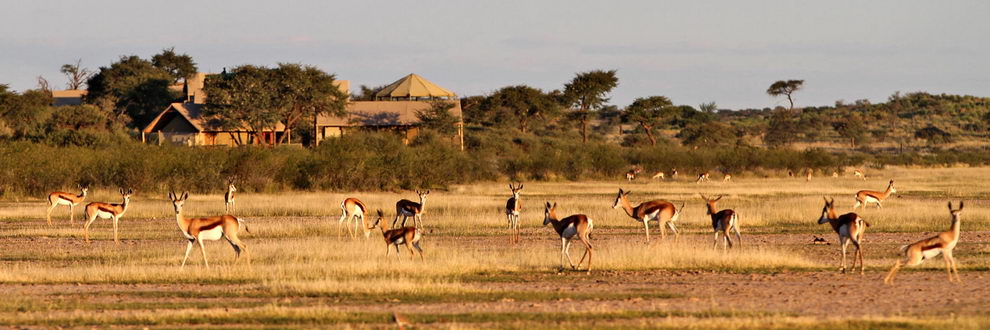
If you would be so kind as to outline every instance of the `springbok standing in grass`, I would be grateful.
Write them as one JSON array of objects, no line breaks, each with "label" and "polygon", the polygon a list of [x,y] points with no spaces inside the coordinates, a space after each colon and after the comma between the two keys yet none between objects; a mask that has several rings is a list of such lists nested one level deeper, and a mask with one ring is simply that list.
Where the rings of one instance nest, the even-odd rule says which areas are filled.
[{"label": "springbok standing in grass", "polygon": [[670,172],[671,173],[670,176],[671,180],[676,180],[677,177],[679,173],[676,168],[672,168]]},{"label": "springbok standing in grass", "polygon": [[865,229],[871,225],[855,213],[847,213],[837,217],[834,208],[834,197],[830,200],[825,198],[825,203],[818,224],[823,224],[828,222],[839,237],[839,241],[842,253],[842,258],[840,271],[845,273],[846,269],[846,257],[848,245],[851,241],[856,248],[852,269],[855,269],[856,261],[856,257],[858,257],[861,276],[864,272],[862,245],[862,240]]},{"label": "springbok standing in grass", "polygon": [[367,228],[370,230],[379,227],[381,231],[386,244],[386,259],[390,254],[390,248],[394,246],[399,259],[400,245],[405,245],[411,254],[411,258],[415,258],[417,250],[422,261],[423,257],[423,249],[418,245],[422,237],[420,231],[415,227],[405,227],[394,229],[385,228],[384,215],[380,208],[377,212],[377,218],[374,224]]},{"label": "springbok standing in grass", "polygon": [[738,227],[738,217],[734,210],[728,209],[717,211],[716,204],[723,196],[718,196],[713,199],[707,197],[699,194],[701,198],[705,201],[707,209],[707,214],[711,217],[715,238],[713,247],[717,248],[719,241],[719,235],[722,234],[724,240],[723,251],[734,245],[729,238],[730,229],[735,232],[736,240],[736,245],[741,246],[741,236]]},{"label": "springbok standing in grass", "polygon": [[120,217],[122,217],[130,205],[129,200],[134,191],[129,188],[126,192],[121,188],[119,191],[122,197],[122,203],[116,204],[97,202],[93,202],[86,205],[85,210],[87,221],[84,226],[84,233],[85,241],[89,243],[89,227],[97,218],[112,219],[114,232],[114,242],[119,245],[118,228],[118,224]]},{"label": "springbok standing in grass", "polygon": [[522,207],[519,193],[523,188],[523,184],[516,186],[509,184],[509,186],[511,193],[511,197],[506,201],[505,212],[509,228],[512,232],[511,235],[511,239],[514,243],[519,241],[519,224],[520,214]]},{"label": "springbok standing in grass", "polygon": [[[242,251],[246,253],[246,246],[239,240],[238,236],[239,228],[243,225],[246,231],[250,233],[248,227],[238,218],[229,214],[218,216],[199,218],[187,218],[182,215],[182,209],[184,204],[188,197],[188,193],[184,192],[181,198],[170,190],[169,197],[174,207],[177,225],[184,236],[188,241],[186,251],[180,267],[183,269],[195,242],[199,244],[203,257],[205,267],[209,268],[209,264],[207,258],[204,245],[204,241],[215,241],[225,238],[231,245],[234,250],[236,255],[235,259],[238,259]],[[248,261],[250,264],[250,258],[248,255]]]},{"label": "springbok standing in grass", "polygon": [[878,208],[882,208],[881,202],[890,196],[891,194],[896,193],[896,189],[894,186],[894,180],[890,180],[888,186],[885,191],[879,192],[881,191],[862,190],[857,192],[855,196],[856,202],[853,208],[854,210],[862,205],[863,209],[865,209],[869,203],[875,203]]},{"label": "springbok standing in grass", "polygon": [[234,184],[233,179],[228,179],[228,183],[227,190],[224,196],[225,204],[225,213],[230,214],[234,214],[235,204],[235,193],[237,190]]},{"label": "springbok standing in grass", "polygon": [[627,196],[632,192],[619,189],[619,191],[613,205],[613,209],[622,207],[626,214],[635,220],[644,224],[647,243],[650,239],[649,228],[649,221],[657,221],[660,228],[662,241],[666,236],[666,231],[663,225],[668,225],[677,238],[678,232],[674,223],[677,219],[679,215],[679,210],[671,203],[664,200],[655,200],[644,202],[635,207],[633,207]]},{"label": "springbok standing in grass", "polygon": [[638,175],[641,171],[641,169],[637,167],[631,169],[625,173],[625,176],[628,182],[635,180]]},{"label": "springbok standing in grass", "polygon": [[701,172],[696,180],[696,183],[706,182],[710,182],[710,176],[709,172],[703,172],[702,174]]},{"label": "springbok standing in grass", "polygon": [[665,173],[661,171],[657,171],[652,177],[652,179],[657,180],[655,179],[665,180]]},{"label": "springbok standing in grass", "polygon": [[854,176],[857,177],[861,178],[865,181],[866,180],[866,176],[865,172],[859,169],[855,169],[854,172]]},{"label": "springbok standing in grass", "polygon": [[407,199],[403,199],[397,202],[395,206],[396,208],[396,214],[391,227],[394,228],[398,220],[399,216],[403,217],[401,226],[405,227],[406,220],[410,217],[414,217],[414,226],[419,228],[421,224],[421,216],[425,211],[425,207],[427,196],[430,192],[429,190],[420,192],[418,189],[416,192],[420,199],[420,203],[413,202]]},{"label": "springbok standing in grass", "polygon": [[[366,218],[366,213],[368,210],[365,204],[357,198],[346,198],[340,205],[342,214],[338,221],[338,236],[340,236],[341,227],[343,226],[347,227],[350,237],[354,237],[358,230],[359,225],[364,232],[366,239],[370,237],[371,232],[368,228]],[[346,223],[349,220],[353,221],[354,227],[353,230],[350,225]]]},{"label": "springbok standing in grass", "polygon": [[728,173],[725,173],[722,182],[725,183],[727,183],[731,181],[732,175]]},{"label": "springbok standing in grass", "polygon": [[933,258],[941,253],[946,264],[949,282],[953,282],[953,271],[955,274],[955,282],[961,282],[958,271],[956,261],[952,254],[954,248],[958,242],[960,235],[960,223],[961,212],[964,205],[960,200],[958,209],[953,209],[951,202],[947,203],[952,218],[950,229],[935,236],[921,240],[912,244],[901,247],[906,256],[905,260],[898,260],[884,279],[885,284],[892,284],[895,276],[901,265],[914,266],[921,264],[924,260]]},{"label": "springbok standing in grass", "polygon": [[81,193],[78,195],[74,195],[70,193],[58,191],[50,193],[48,196],[48,200],[50,205],[47,211],[47,217],[48,225],[52,225],[51,215],[54,209],[59,205],[68,205],[70,209],[70,224],[74,226],[74,207],[84,201],[88,192],[88,188],[80,186]]},{"label": "springbok standing in grass", "polygon": [[787,173],[788,177],[794,177],[794,172],[792,170],[788,170]]},{"label": "springbok standing in grass", "polygon": [[809,169],[806,172],[806,182],[810,182],[812,180],[813,170]]},{"label": "springbok standing in grass", "polygon": [[[588,265],[587,272],[590,273],[592,268],[592,252],[593,248],[589,238],[593,228],[593,220],[583,214],[577,214],[566,217],[559,220],[555,212],[557,203],[551,205],[548,201],[545,206],[545,217],[543,225],[552,224],[554,230],[558,234],[562,241],[561,262],[561,268],[564,267],[563,261],[565,256],[572,269],[577,270],[583,262],[586,256],[588,260]],[[569,248],[572,241],[576,236],[586,248],[585,253],[582,257],[577,266],[574,265],[569,254]]]}]

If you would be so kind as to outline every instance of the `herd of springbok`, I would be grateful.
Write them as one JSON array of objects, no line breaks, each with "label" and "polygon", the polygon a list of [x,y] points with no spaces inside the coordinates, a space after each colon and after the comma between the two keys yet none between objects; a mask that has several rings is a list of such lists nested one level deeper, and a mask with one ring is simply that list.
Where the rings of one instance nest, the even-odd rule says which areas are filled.
[{"label": "herd of springbok", "polygon": [[[370,211],[366,204],[357,198],[347,198],[340,203],[341,215],[338,221],[338,236],[341,228],[346,228],[352,238],[362,230],[367,239],[375,228],[379,228],[386,244],[386,259],[394,247],[398,258],[401,246],[405,246],[413,259],[418,253],[420,260],[424,258],[420,242],[423,236],[422,221],[430,191],[416,191],[419,202],[403,199],[395,203],[395,216],[389,226],[382,210],[377,208],[375,221],[370,224],[366,216]],[[202,252],[205,266],[209,267],[203,242],[225,239],[232,245],[237,257],[247,249],[237,236],[241,227],[250,232],[242,219],[234,216],[236,186],[229,179],[224,197],[226,214],[212,217],[188,218],[181,213],[189,193],[176,194],[171,191],[168,196],[174,207],[176,221],[183,236],[188,241],[185,254],[180,267],[184,267],[193,247],[198,244]],[[578,269],[587,258],[587,269],[590,273],[593,249],[590,236],[595,224],[588,215],[576,214],[561,218],[556,215],[557,203],[544,203],[544,226],[550,225],[561,240],[561,269],[565,258],[572,269]],[[941,254],[945,260],[950,282],[960,280],[952,252],[959,239],[962,202],[955,209],[950,202],[948,207],[952,218],[950,230],[903,247],[904,261],[897,261],[883,281],[888,284],[892,283],[899,268],[903,266],[914,266]],[[643,224],[646,240],[650,242],[650,222],[657,222],[662,240],[666,239],[666,228],[670,229],[677,239],[679,233],[675,224],[686,203],[677,206],[666,200],[650,200],[635,205],[629,200],[630,191],[619,189],[612,205],[613,209],[621,208],[629,217]],[[836,215],[834,198],[826,198],[818,224],[829,223],[838,236],[842,255],[839,271],[846,272],[847,249],[850,243],[856,248],[851,269],[859,262],[860,275],[864,273],[863,236],[870,223],[854,212]],[[735,246],[741,246],[738,213],[730,209],[719,210],[715,204],[725,196],[710,197],[699,194],[711,219],[715,249],[721,242],[723,252]],[[130,206],[131,189],[120,189],[121,203],[93,202],[85,205],[84,238],[89,243],[89,227],[98,218],[113,220],[114,242],[119,244],[118,222]],[[518,243],[523,184],[509,184],[511,195],[506,202],[504,211],[510,232],[510,241]],[[74,208],[85,200],[89,189],[80,186],[81,193],[51,192],[48,197],[47,221],[51,225],[51,214],[58,205],[68,205],[70,210],[70,223],[74,224]],[[891,179],[885,191],[860,190],[855,194],[854,210],[874,203],[880,210],[883,201],[897,192]],[[585,252],[578,264],[574,265],[569,253],[570,244],[576,237],[585,248]],[[697,182],[708,181],[708,172],[699,174]],[[626,178],[631,181],[641,170],[626,173]],[[660,172],[652,177],[664,179],[666,173]],[[678,170],[672,169],[669,178],[675,178]],[[413,218],[412,226],[406,226],[406,220]],[[856,177],[865,177],[861,171],[856,170]],[[732,177],[727,173],[722,182],[727,181]],[[734,233],[735,243],[729,236]]]}]

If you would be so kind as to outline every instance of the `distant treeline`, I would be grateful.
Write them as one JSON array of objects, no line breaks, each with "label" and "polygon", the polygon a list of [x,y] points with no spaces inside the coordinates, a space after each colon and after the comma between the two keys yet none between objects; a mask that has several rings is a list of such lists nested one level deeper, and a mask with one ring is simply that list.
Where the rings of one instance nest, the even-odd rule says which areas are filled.
[{"label": "distant treeline", "polygon": [[111,148],[57,147],[41,143],[13,142],[0,144],[0,192],[6,197],[40,196],[54,189],[74,189],[77,184],[97,188],[129,187],[141,192],[161,193],[171,188],[199,192],[215,192],[223,190],[227,178],[235,178],[244,191],[322,190],[339,191],[362,190],[392,190],[422,188],[441,188],[451,184],[508,179],[522,181],[545,180],[617,179],[633,165],[644,168],[644,174],[676,168],[684,175],[695,175],[701,171],[726,172],[736,175],[780,175],[788,170],[812,169],[823,175],[842,170],[844,166],[863,164],[920,164],[935,165],[959,163],[986,164],[990,161],[990,154],[978,152],[946,152],[927,155],[905,154],[894,156],[873,156],[862,153],[839,154],[816,150],[801,151],[750,147],[724,147],[694,150],[689,148],[668,145],[640,148],[625,148],[602,142],[581,143],[580,139],[566,139],[529,136],[524,138],[514,137],[511,131],[491,131],[472,134],[469,151],[460,151],[446,138],[427,132],[405,146],[395,134],[368,132],[328,140],[318,148],[284,147],[193,148],[126,143]]}]

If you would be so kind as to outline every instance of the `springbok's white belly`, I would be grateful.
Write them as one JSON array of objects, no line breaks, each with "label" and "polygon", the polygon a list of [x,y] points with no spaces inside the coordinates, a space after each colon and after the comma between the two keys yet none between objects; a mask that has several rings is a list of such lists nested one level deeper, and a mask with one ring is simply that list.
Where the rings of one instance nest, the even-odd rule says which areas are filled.
[{"label": "springbok's white belly", "polygon": [[923,257],[923,261],[925,259],[930,259],[935,257],[942,253],[942,249],[940,248],[934,248],[936,249],[932,249],[925,251],[922,252]]},{"label": "springbok's white belly", "polygon": [[507,212],[506,213],[514,216],[518,216],[521,214],[517,211],[513,210],[507,210]]},{"label": "springbok's white belly", "polygon": [[879,200],[871,196],[868,196],[864,198],[866,204],[867,203],[878,203],[879,201]]},{"label": "springbok's white belly", "polygon": [[414,216],[415,214],[405,209],[400,209],[399,214],[405,216]]},{"label": "springbok's white belly", "polygon": [[113,217],[113,214],[108,212],[98,211],[97,210],[96,214],[99,218],[104,219],[109,219]]},{"label": "springbok's white belly", "polygon": [[64,199],[59,198],[59,199],[56,200],[56,204],[59,205],[74,205],[72,202]]},{"label": "springbok's white belly", "polygon": [[209,241],[218,240],[223,236],[223,230],[221,226],[218,226],[211,229],[199,232],[199,240]]}]

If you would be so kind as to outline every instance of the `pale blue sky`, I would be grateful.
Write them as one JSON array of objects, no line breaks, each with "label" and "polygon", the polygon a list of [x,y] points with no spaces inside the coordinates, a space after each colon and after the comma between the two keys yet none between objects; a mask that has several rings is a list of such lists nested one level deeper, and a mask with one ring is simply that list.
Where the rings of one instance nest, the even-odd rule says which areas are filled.
[{"label": "pale blue sky", "polygon": [[80,57],[86,67],[105,66],[124,53],[147,57],[168,46],[193,56],[203,71],[215,72],[240,64],[274,65],[279,62],[298,62],[317,66],[357,85],[383,85],[413,71],[461,95],[483,94],[510,84],[526,84],[545,89],[559,88],[577,72],[595,69],[618,69],[620,84],[613,94],[613,104],[624,106],[638,96],[666,95],[679,105],[715,101],[723,108],[764,107],[783,103],[765,95],[766,86],[778,79],[806,79],[806,89],[796,96],[798,105],[821,105],[866,98],[880,102],[894,92],[926,91],[990,96],[990,46],[988,42],[990,1],[457,1],[283,1],[169,1],[4,1],[0,19],[0,81],[17,90],[34,88],[37,75],[43,75],[58,87],[65,83],[57,68]]}]

